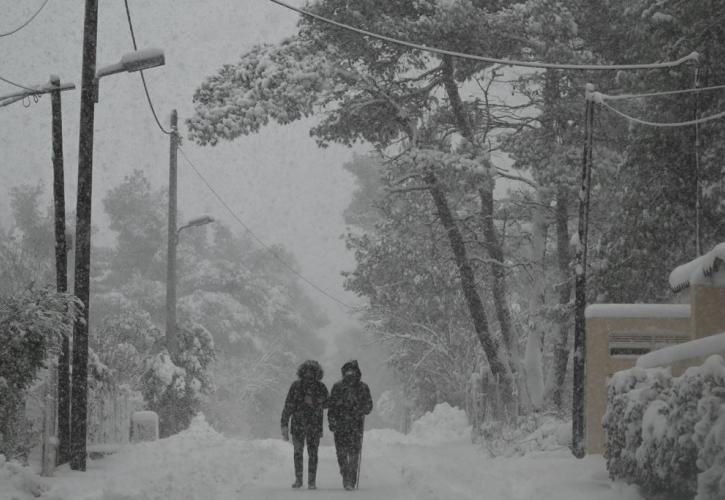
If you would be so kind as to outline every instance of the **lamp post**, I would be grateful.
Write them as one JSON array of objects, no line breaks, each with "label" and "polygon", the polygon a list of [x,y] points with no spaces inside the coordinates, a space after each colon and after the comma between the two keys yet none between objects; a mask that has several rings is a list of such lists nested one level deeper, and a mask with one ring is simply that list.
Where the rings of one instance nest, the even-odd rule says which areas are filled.
[{"label": "lamp post", "polygon": [[83,54],[79,138],[77,203],[76,208],[76,248],[74,293],[83,304],[83,315],[74,326],[72,367],[71,466],[72,470],[86,470],[87,409],[88,329],[90,272],[91,234],[92,168],[93,152],[94,114],[98,82],[102,77],[121,72],[131,72],[163,65],[165,61],[162,51],[156,49],[139,51],[123,56],[120,62],[100,69],[96,73],[96,60],[98,0],[86,0],[84,21]]},{"label": "lamp post", "polygon": [[[166,346],[172,360],[176,361],[177,348],[176,327],[176,261],[177,247],[181,231],[185,229],[204,225],[214,222],[213,218],[207,215],[190,220],[177,229],[176,224],[177,209],[176,202],[177,198],[176,194],[177,188],[176,178],[175,145],[176,124],[175,122],[176,114],[175,111],[172,115],[172,133],[171,137],[172,151],[170,170],[169,203],[167,247],[168,245],[167,262],[166,325]],[[176,397],[172,391],[164,411],[166,415],[161,417],[160,437],[167,437],[176,432],[176,419],[175,415]]]},{"label": "lamp post", "polygon": [[[171,356],[175,355],[177,350],[176,329],[176,253],[180,232],[188,228],[200,226],[212,223],[215,220],[210,216],[206,215],[201,217],[190,220],[185,224],[178,228],[173,230],[169,237],[168,246],[167,274],[166,327],[166,338],[167,348]],[[172,211],[174,226],[176,219],[176,208],[174,204],[169,213],[169,220],[172,221]],[[169,227],[171,230],[171,222]]]}]

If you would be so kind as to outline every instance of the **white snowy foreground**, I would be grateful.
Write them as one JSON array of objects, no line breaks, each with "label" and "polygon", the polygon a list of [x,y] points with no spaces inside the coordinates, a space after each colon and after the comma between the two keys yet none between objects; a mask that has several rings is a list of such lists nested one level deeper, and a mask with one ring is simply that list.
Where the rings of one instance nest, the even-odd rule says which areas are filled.
[{"label": "white snowy foreground", "polygon": [[633,487],[609,482],[602,458],[598,456],[577,460],[565,449],[546,452],[532,452],[523,457],[493,458],[480,446],[467,443],[463,432],[451,431],[449,422],[429,418],[427,427],[415,427],[409,436],[390,430],[372,430],[365,433],[360,490],[348,492],[343,490],[332,447],[321,446],[316,491],[292,490],[293,472],[291,443],[273,439],[249,441],[224,437],[212,429],[202,417],[196,419],[189,429],[181,434],[154,442],[126,446],[115,454],[88,463],[88,471],[83,473],[60,468],[52,478],[41,478],[27,470],[0,463],[0,500],[21,500],[35,498],[80,500],[293,499],[324,499],[353,497],[357,499],[530,500],[642,500]]}]

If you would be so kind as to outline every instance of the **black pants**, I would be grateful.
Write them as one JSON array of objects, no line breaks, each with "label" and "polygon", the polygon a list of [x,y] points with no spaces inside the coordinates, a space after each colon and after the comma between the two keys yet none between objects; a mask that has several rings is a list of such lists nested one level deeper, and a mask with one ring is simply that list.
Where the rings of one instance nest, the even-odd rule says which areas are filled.
[{"label": "black pants", "polygon": [[356,486],[357,480],[357,474],[362,444],[362,429],[347,429],[344,431],[339,431],[334,434],[334,438],[337,458],[340,471],[345,485]]},{"label": "black pants", "polygon": [[305,442],[307,443],[308,461],[308,482],[315,482],[316,472],[318,461],[318,449],[321,435],[313,433],[301,434],[293,434],[292,439],[294,450],[294,456],[295,476],[297,480],[302,481],[303,475],[303,453]]}]

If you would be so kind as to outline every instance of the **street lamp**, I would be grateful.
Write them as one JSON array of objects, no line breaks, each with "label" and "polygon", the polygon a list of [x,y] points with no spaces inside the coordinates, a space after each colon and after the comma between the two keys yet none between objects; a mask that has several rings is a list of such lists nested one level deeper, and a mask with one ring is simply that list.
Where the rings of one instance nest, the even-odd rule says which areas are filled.
[{"label": "street lamp", "polygon": [[71,456],[70,465],[72,470],[86,470],[87,407],[88,387],[88,324],[90,293],[91,230],[92,173],[94,129],[94,114],[98,82],[102,77],[121,72],[132,72],[159,66],[165,64],[163,52],[159,50],[145,50],[133,52],[122,57],[119,63],[96,70],[97,25],[98,21],[98,0],[86,0],[85,5],[79,139],[76,226],[75,276],[74,293],[83,305],[83,313],[74,326],[72,364],[72,389]]},{"label": "street lamp", "polygon": [[206,215],[190,220],[187,223],[178,228],[176,232],[177,242],[178,243],[179,234],[182,230],[187,228],[205,225],[211,223],[215,221],[213,217]]},{"label": "street lamp", "polygon": [[[177,247],[181,231],[188,228],[202,226],[214,222],[214,218],[208,215],[206,215],[192,219],[177,229],[171,228],[172,230],[169,235],[167,262],[167,298],[166,303],[167,315],[166,334],[167,348],[170,355],[174,355],[177,349],[176,340],[176,261]],[[175,211],[175,207],[171,207],[170,218],[175,222]]]},{"label": "street lamp", "polygon": [[[188,228],[202,226],[214,222],[213,217],[206,215],[193,219],[176,229],[176,175],[174,162],[172,162],[169,198],[167,256],[167,278],[166,309],[166,346],[169,354],[173,361],[176,361],[177,344],[176,333],[176,263],[177,247],[181,231]],[[161,418],[162,424],[160,431],[162,437],[166,437],[177,431],[175,414],[176,398],[172,393],[165,409],[167,413],[166,418]],[[172,125],[172,129],[175,133],[176,127]],[[172,134],[172,146],[174,137]]]},{"label": "street lamp", "polygon": [[103,77],[123,72],[134,72],[161,66],[165,64],[165,58],[163,50],[150,48],[148,49],[139,50],[124,55],[119,62],[103,67],[96,72],[94,83],[94,102],[99,102],[98,95],[99,80]]}]

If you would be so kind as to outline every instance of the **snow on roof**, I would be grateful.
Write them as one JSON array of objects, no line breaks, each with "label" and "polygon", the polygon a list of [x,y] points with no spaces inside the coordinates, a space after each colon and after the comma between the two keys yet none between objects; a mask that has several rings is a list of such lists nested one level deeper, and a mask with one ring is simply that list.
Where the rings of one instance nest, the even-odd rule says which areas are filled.
[{"label": "snow on roof", "polygon": [[725,353],[725,333],[714,335],[667,347],[653,351],[637,358],[636,366],[642,368],[652,368],[670,365],[676,362],[689,359],[703,357],[718,354]]},{"label": "snow on roof", "polygon": [[688,318],[690,315],[690,305],[684,304],[594,304],[586,307],[585,314],[585,318]]},{"label": "snow on roof", "polygon": [[153,411],[137,411],[132,414],[132,422],[158,422],[158,414]]},{"label": "snow on roof", "polygon": [[689,262],[679,266],[670,273],[669,279],[669,283],[673,291],[676,292],[686,289],[692,285],[706,283],[708,279],[718,272],[721,265],[725,263],[725,242],[717,245],[707,253]]}]

